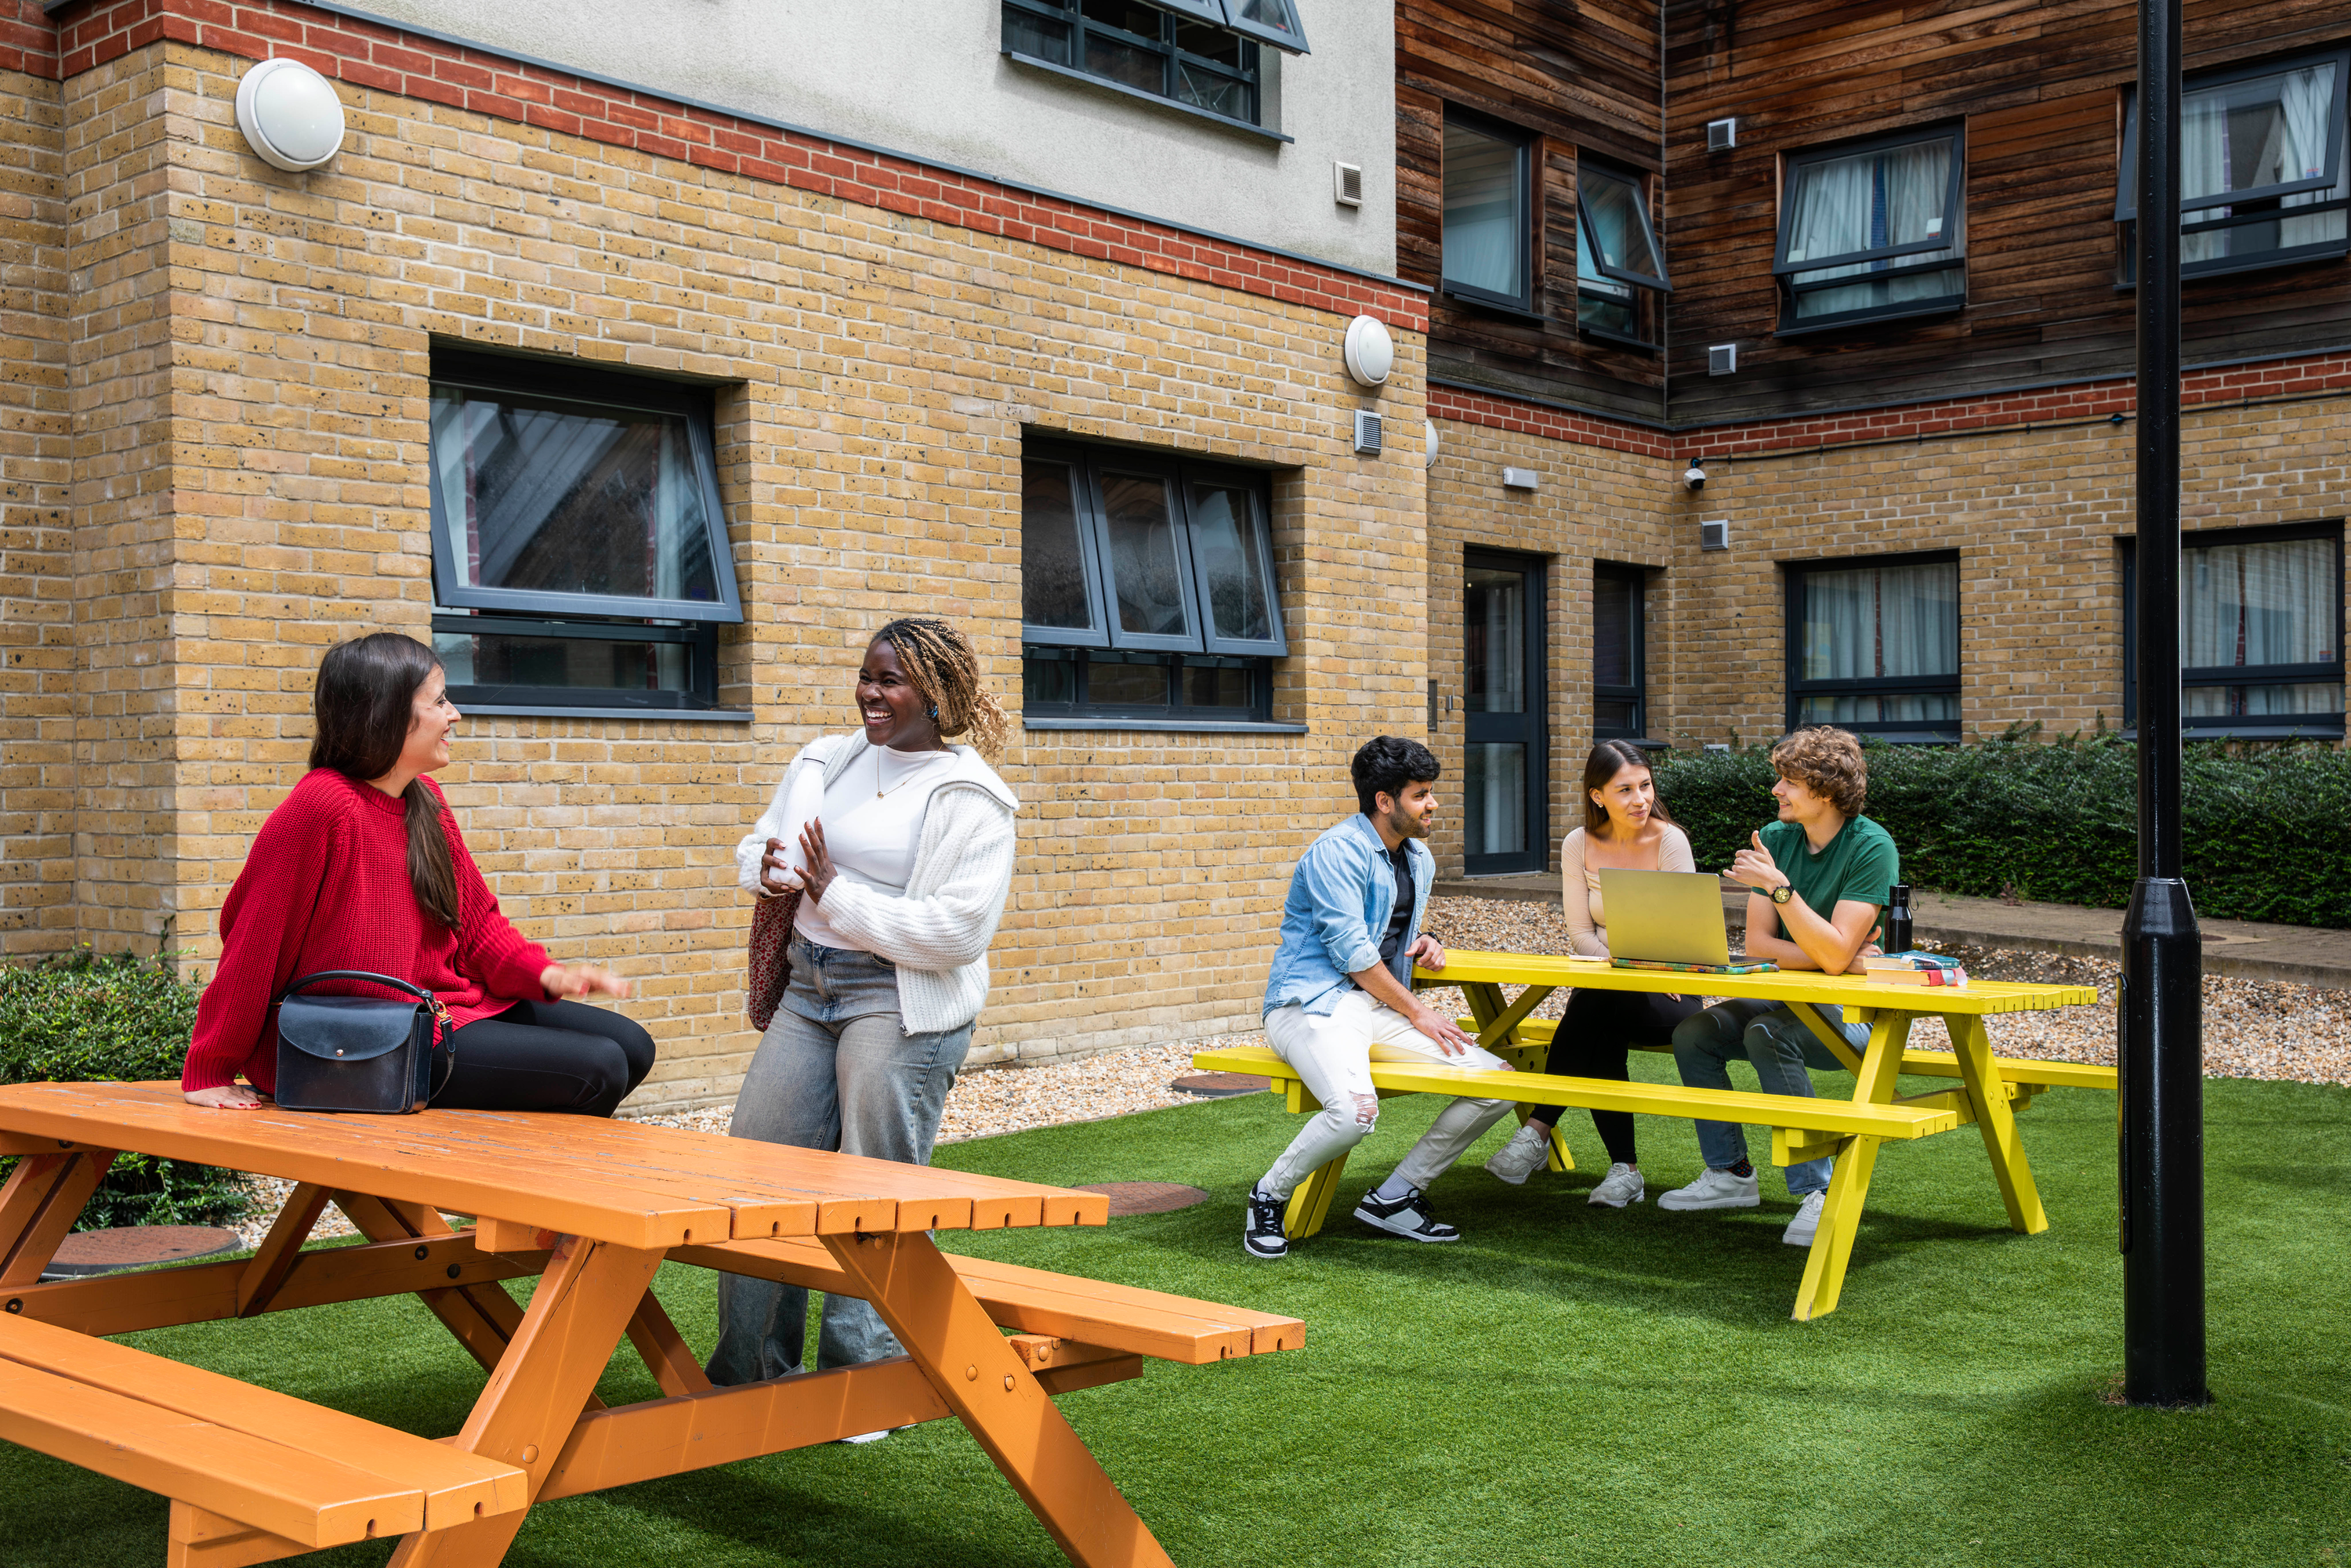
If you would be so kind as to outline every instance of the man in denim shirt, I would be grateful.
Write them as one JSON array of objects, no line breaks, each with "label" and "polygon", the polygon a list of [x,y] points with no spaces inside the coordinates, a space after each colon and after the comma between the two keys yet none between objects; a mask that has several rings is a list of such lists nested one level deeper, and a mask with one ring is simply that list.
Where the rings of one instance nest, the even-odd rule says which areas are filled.
[{"label": "man in denim shirt", "polygon": [[[1268,1042],[1322,1104],[1250,1194],[1243,1241],[1250,1257],[1285,1256],[1284,1209],[1299,1181],[1366,1138],[1377,1125],[1378,1102],[1368,1071],[1371,1061],[1414,1061],[1473,1070],[1508,1071],[1510,1066],[1411,993],[1414,963],[1437,971],[1446,960],[1440,945],[1419,931],[1435,865],[1423,843],[1436,813],[1438,760],[1418,741],[1379,736],[1358,751],[1351,768],[1362,811],[1325,831],[1297,864],[1287,899],[1263,1010]],[[1434,1220],[1421,1192],[1511,1107],[1509,1099],[1453,1100],[1384,1184],[1363,1198],[1354,1218],[1378,1228],[1426,1243],[1458,1240],[1458,1229]]]}]

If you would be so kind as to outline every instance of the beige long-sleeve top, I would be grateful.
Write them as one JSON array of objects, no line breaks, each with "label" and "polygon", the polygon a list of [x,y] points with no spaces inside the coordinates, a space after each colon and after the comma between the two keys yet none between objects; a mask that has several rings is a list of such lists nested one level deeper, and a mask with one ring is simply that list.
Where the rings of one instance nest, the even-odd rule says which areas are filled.
[{"label": "beige long-sleeve top", "polygon": [[[1579,827],[1568,835],[1562,845],[1562,912],[1570,930],[1573,952],[1582,956],[1608,957],[1605,917],[1597,865],[1588,866],[1585,856],[1586,833]],[[1687,837],[1677,825],[1660,824],[1663,835],[1657,845],[1656,870],[1671,872],[1695,872],[1694,857]]]}]

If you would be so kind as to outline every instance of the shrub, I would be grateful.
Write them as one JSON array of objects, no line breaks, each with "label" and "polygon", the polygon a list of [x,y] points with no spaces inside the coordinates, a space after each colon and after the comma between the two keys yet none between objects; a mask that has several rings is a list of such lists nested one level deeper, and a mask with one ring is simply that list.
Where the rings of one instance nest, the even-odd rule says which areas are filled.
[{"label": "shrub", "polygon": [[[2126,906],[2137,874],[2136,747],[2106,735],[2043,743],[2027,728],[1962,748],[1869,745],[1868,814],[1895,836],[1907,880],[1961,895],[2003,895],[2103,907]],[[2184,873],[2199,912],[2206,916],[2323,926],[2351,926],[2351,883],[2340,874],[2345,843],[2351,841],[2351,753],[2317,745],[2250,749],[2203,742],[2186,747],[2183,764]],[[1660,758],[1658,790],[1687,832],[1701,869],[1723,868],[1751,831],[1774,816],[1768,747],[1721,752],[1676,752]]]},{"label": "shrub", "polygon": [[[194,1020],[198,992],[177,977],[165,956],[144,961],[127,954],[101,956],[86,950],[35,965],[0,966],[0,1082],[116,1081],[178,1079]],[[220,1224],[240,1218],[249,1203],[248,1193],[235,1174],[207,1166],[127,1153],[118,1157],[77,1224],[83,1229],[131,1225]]]}]

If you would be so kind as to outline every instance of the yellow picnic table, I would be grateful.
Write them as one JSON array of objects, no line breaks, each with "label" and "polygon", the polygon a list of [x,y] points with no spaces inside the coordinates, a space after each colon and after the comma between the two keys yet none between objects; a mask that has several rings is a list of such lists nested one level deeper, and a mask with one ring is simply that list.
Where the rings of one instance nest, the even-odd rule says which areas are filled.
[{"label": "yellow picnic table", "polygon": [[[488,1568],[501,1560],[533,1504],[934,1418],[961,1420],[1072,1562],[1092,1568],[1145,1568],[1170,1561],[1050,1397],[1141,1375],[1144,1356],[1197,1364],[1300,1345],[1297,1320],[938,1251],[928,1231],[1106,1223],[1102,1195],[636,1124],[576,1116],[445,1111],[388,1117],[198,1109],[172,1083],[87,1083],[0,1087],[0,1154],[19,1156],[0,1197],[0,1437],[171,1498],[168,1568],[235,1568],[363,1539],[400,1537],[393,1568]],[[489,1374],[463,1430],[439,1442],[113,1343],[102,1335],[413,1292]],[[119,1151],[161,1155],[287,1178],[298,1184],[253,1258],[43,1284],[40,1275]],[[739,1386],[715,1388],[648,1287],[664,1259],[868,1299],[907,1350],[905,1356]],[[646,1363],[663,1396],[607,1409],[593,1388],[624,1334]],[[306,1249],[308,1233],[331,1203],[368,1239],[362,1245]],[[527,1309],[506,1293],[504,1281],[539,1275]]]},{"label": "yellow picnic table", "polygon": [[[1834,1155],[1836,1165],[1792,1314],[1802,1321],[1835,1309],[1880,1145],[1977,1125],[2012,1228],[2030,1235],[2048,1228],[2014,1116],[2041,1093],[2056,1087],[2116,1088],[2114,1068],[1996,1056],[1984,1019],[1994,1015],[2095,1003],[2094,988],[1973,980],[1964,988],[1923,987],[1797,971],[1721,976],[1620,968],[1602,961],[1552,956],[1457,951],[1441,972],[1416,970],[1416,988],[1460,987],[1480,1046],[1513,1062],[1517,1071],[1478,1071],[1416,1061],[1372,1063],[1373,1084],[1384,1095],[1421,1092],[1509,1098],[1520,1104],[1544,1103],[1770,1126],[1773,1164],[1784,1166]],[[1555,1024],[1529,1016],[1561,987],[1769,999],[1785,1003],[1857,1081],[1850,1101],[1542,1074]],[[1289,1066],[1266,1047],[1233,1047],[1198,1052],[1193,1061],[1203,1070],[1265,1075],[1294,1113],[1321,1109]],[[1285,1229],[1293,1239],[1311,1237],[1324,1224],[1345,1155],[1315,1171],[1293,1194]],[[1868,1044],[1859,1055],[1813,1009],[1826,1003],[1870,1027]],[[1910,1027],[1921,1018],[1941,1018],[1954,1047],[1950,1051],[1908,1049]],[[1959,1080],[1957,1085],[1905,1095],[1897,1092],[1901,1073]],[[1554,1133],[1552,1168],[1573,1168],[1565,1143]]]}]

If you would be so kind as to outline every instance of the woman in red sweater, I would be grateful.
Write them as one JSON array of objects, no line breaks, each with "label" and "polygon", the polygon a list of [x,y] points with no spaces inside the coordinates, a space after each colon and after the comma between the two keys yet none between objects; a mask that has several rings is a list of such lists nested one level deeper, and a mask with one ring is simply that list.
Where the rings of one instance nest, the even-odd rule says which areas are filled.
[{"label": "woman in red sweater", "polygon": [[[202,1106],[237,1110],[262,1104],[274,1086],[277,999],[293,978],[321,970],[354,969],[397,977],[437,995],[454,1023],[455,1067],[431,1100],[434,1107],[562,1112],[608,1116],[652,1067],[655,1046],[644,1030],[619,1015],[561,998],[595,993],[625,998],[628,984],[592,966],[559,966],[508,923],[478,871],[436,786],[424,777],[450,761],[450,734],[462,716],[445,695],[445,676],[432,651],[412,638],[384,632],[341,643],[326,653],[316,684],[310,770],[265,821],[221,913],[222,959],[202,998],[182,1082],[186,1099]],[[319,989],[410,1000],[387,988],[332,981]]]}]

